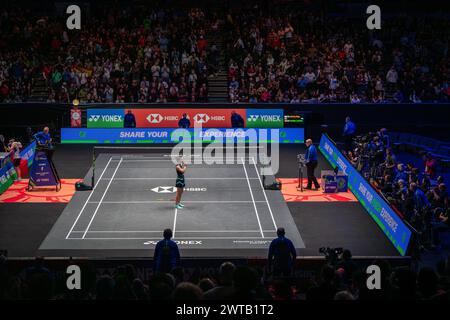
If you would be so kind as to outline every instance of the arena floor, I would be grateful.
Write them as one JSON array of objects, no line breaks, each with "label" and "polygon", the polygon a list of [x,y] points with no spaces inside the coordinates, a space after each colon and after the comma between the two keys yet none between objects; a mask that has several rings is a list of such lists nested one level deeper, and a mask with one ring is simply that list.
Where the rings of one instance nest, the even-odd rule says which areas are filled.
[{"label": "arena floor", "polygon": [[[175,213],[171,201],[174,197],[173,193],[156,193],[151,191],[153,185],[172,187],[174,182],[173,169],[143,170],[144,162],[122,162],[101,204],[99,203],[118,164],[116,160],[111,161],[101,180],[99,178],[107,161],[100,159],[96,168],[96,181],[100,181],[88,201],[90,192],[77,192],[71,203],[1,203],[0,208],[0,250],[7,250],[9,257],[27,258],[38,255],[61,256],[117,257],[128,258],[152,255],[152,244],[142,245],[161,238],[162,228],[167,227],[173,228]],[[296,241],[298,255],[302,257],[322,257],[318,249],[325,246],[350,248],[355,257],[399,257],[398,253],[359,202],[293,202],[285,203],[278,192],[265,191],[276,224],[287,228],[287,236]],[[237,232],[222,232],[226,230],[239,231],[239,237],[262,237],[244,170],[241,164],[199,174],[201,168],[191,167],[187,177],[188,187],[195,186],[206,187],[206,191],[187,191],[183,198],[187,207],[182,212],[178,212],[174,237],[238,236]],[[89,183],[92,158],[92,145],[58,145],[53,159],[62,179],[78,179],[84,175]],[[265,238],[274,237],[274,225],[253,165],[246,164],[246,169]],[[217,245],[223,249],[191,248],[182,247],[181,255],[217,257],[229,253],[230,257],[243,254],[247,257],[267,256],[267,246],[241,245],[245,248],[226,250],[222,244],[231,240],[225,239]],[[303,145],[280,145],[280,168],[276,178],[295,178],[297,174],[296,154],[305,152]],[[146,238],[133,240],[85,240],[92,237],[109,238],[123,237]],[[331,169],[326,160],[319,153],[319,165],[316,171]],[[157,219],[147,208],[157,207],[163,208],[164,213]],[[237,177],[241,179],[226,179],[216,180],[191,178],[211,178],[219,175],[223,177]],[[129,201],[160,201],[155,203],[128,204]],[[75,221],[86,201],[93,202],[87,204],[76,224]],[[119,232],[108,233],[110,231],[146,231],[132,234]],[[208,197],[212,200],[220,200],[228,203],[206,203]],[[212,239],[201,239],[202,244],[212,245]],[[92,222],[83,240],[71,238],[82,238],[92,217]],[[205,231],[209,232],[184,234],[180,231]],[[130,208],[141,208],[140,214],[130,212]],[[119,204],[104,204],[108,201],[128,202]],[[235,211],[245,207],[241,218]],[[229,203],[232,201],[252,201],[245,203]],[[70,232],[70,240],[66,239],[72,226],[75,232]],[[126,179],[138,176],[133,183]],[[118,205],[125,209],[118,214]],[[205,220],[205,213],[212,218]],[[224,218],[226,209],[228,218]],[[96,233],[90,231],[108,231]],[[195,209],[201,207],[205,210]]]},{"label": "arena floor", "polygon": [[[101,154],[96,161],[96,182],[94,191],[77,191],[38,250],[40,254],[48,256],[130,256],[149,256],[157,241],[161,239],[163,229],[171,228],[184,256],[199,257],[209,257],[213,256],[230,257],[266,256],[268,244],[275,237],[277,226],[283,226],[297,249],[306,248],[280,191],[276,190],[264,190],[258,162],[255,158],[233,158],[231,163],[209,165],[204,163],[189,165],[186,175],[186,188],[183,197],[184,209],[178,210],[174,208],[175,187],[175,171],[170,156],[154,154],[150,156],[131,158],[115,154]],[[84,181],[90,181],[92,170],[86,176]],[[267,181],[274,181],[274,176],[266,176]]]}]

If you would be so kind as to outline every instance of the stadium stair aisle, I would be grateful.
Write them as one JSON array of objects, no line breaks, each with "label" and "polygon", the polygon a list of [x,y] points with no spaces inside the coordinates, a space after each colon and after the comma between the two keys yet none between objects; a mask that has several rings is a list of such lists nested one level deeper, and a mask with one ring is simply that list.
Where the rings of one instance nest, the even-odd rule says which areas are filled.
[{"label": "stadium stair aisle", "polygon": [[223,21],[220,21],[219,26],[217,32],[212,32],[207,35],[207,39],[210,46],[210,49],[213,44],[215,44],[219,54],[217,63],[218,63],[217,69],[215,74],[210,74],[208,80],[208,102],[228,102],[228,83],[227,74],[226,61],[223,48],[224,39],[223,32]]}]

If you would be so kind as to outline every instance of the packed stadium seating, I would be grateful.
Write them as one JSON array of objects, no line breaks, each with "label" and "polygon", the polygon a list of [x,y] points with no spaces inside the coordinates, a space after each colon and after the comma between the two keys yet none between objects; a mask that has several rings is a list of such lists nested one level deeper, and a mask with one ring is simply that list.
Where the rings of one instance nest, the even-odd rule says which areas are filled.
[{"label": "packed stadium seating", "polygon": [[263,269],[242,265],[235,266],[230,262],[220,268],[197,269],[190,273],[184,267],[176,267],[169,273],[153,274],[147,279],[137,272],[136,268],[131,264],[119,265],[115,268],[97,269],[93,264],[85,263],[80,267],[84,275],[81,290],[68,290],[65,285],[66,277],[52,268],[48,268],[45,260],[37,259],[30,266],[16,272],[11,271],[11,262],[0,255],[0,299],[5,300],[30,299],[47,300],[200,300],[228,300],[232,299],[247,300],[346,300],[377,300],[382,299],[405,300],[441,300],[449,298],[450,263],[446,258],[437,262],[436,269],[424,267],[417,272],[406,266],[393,266],[386,260],[373,260],[382,270],[382,290],[368,290],[366,284],[367,275],[359,265],[352,260],[351,256],[334,264],[324,263],[317,276],[282,278],[275,278],[265,275]]},{"label": "packed stadium seating", "polygon": [[[366,176],[398,212],[400,216],[404,219],[413,227],[417,241],[413,245],[414,249],[431,248],[443,245],[439,233],[450,231],[450,222],[448,218],[450,211],[450,200],[447,187],[448,174],[439,167],[439,163],[435,156],[435,152],[448,145],[437,140],[412,134],[398,133],[387,133],[386,128],[374,133],[370,133],[365,136],[359,136],[355,139],[352,150],[348,151],[348,157],[352,164]],[[420,166],[411,162],[407,156],[397,158],[391,146],[404,146],[406,151],[421,151],[422,161]],[[446,155],[441,155],[444,161]]]},{"label": "packed stadium seating", "polygon": [[[365,29],[364,18],[355,19],[350,1],[284,1],[244,2],[236,1],[174,2],[118,1],[105,5],[106,1],[86,0],[90,9],[81,30],[67,30],[63,13],[56,14],[59,1],[44,1],[38,11],[9,0],[0,13],[0,98],[2,135],[33,141],[33,129],[50,126],[55,142],[59,141],[60,129],[69,125],[70,104],[79,99],[83,125],[88,122],[86,109],[115,108],[156,108],[145,104],[172,104],[157,107],[181,110],[191,103],[218,103],[219,108],[234,108],[231,103],[242,104],[235,108],[265,109],[264,104],[273,104],[269,109],[284,109],[284,119],[301,115],[306,138],[332,133],[338,140],[344,116],[351,116],[364,134],[354,137],[351,146],[345,153],[349,161],[392,207],[413,233],[407,253],[362,262],[363,257],[353,258],[348,250],[336,260],[319,256],[298,257],[296,268],[290,277],[275,277],[263,256],[240,258],[217,267],[227,256],[196,259],[181,256],[181,264],[167,273],[154,273],[150,256],[142,258],[111,258],[97,257],[72,259],[72,250],[64,257],[32,258],[42,239],[32,244],[32,255],[8,257],[9,243],[24,247],[32,242],[23,235],[39,229],[39,237],[45,237],[45,229],[20,215],[22,209],[40,221],[46,218],[35,214],[33,205],[16,210],[15,203],[3,204],[3,211],[14,213],[12,225],[21,227],[21,232],[10,231],[3,221],[0,230],[4,232],[0,249],[0,300],[266,300],[450,300],[450,201],[449,192],[450,142],[444,140],[449,128],[444,114],[450,102],[450,20],[447,14],[403,13],[392,15],[395,5],[383,9],[383,29],[374,31]],[[59,161],[69,168],[86,166],[95,170],[95,153],[81,147],[69,154],[70,162]],[[83,275],[81,290],[68,290],[66,264],[79,263]],[[381,267],[382,285],[380,290],[368,290],[366,268],[370,263]],[[73,232],[86,234],[116,173],[109,178],[97,178],[109,183],[85,231],[74,229],[80,214],[72,226]],[[243,167],[264,245],[269,237],[264,235],[244,161]],[[383,126],[403,132],[367,132],[378,126]],[[127,128],[91,128],[100,131],[141,131]],[[334,216],[344,220],[337,204],[330,202]],[[376,220],[387,246],[391,236]],[[313,272],[301,263],[314,260],[318,266]],[[145,256],[154,240],[142,239]],[[361,210],[376,227],[361,205],[366,200],[356,197]],[[305,232],[322,239],[323,235],[312,229]],[[274,223],[271,208],[262,184],[262,191]],[[290,123],[286,121],[275,130],[282,132]],[[47,204],[39,204],[40,212],[48,210]],[[412,6],[409,1],[402,1],[402,7]],[[323,219],[313,225],[327,225]],[[406,131],[437,137],[441,140]],[[86,128],[78,128],[83,136]],[[286,145],[295,152],[296,146]],[[174,227],[178,213],[175,209]]]},{"label": "packed stadium seating", "polygon": [[0,102],[40,101],[67,102],[77,98],[83,102],[206,102],[208,97],[208,75],[215,79],[215,91],[227,90],[225,81],[219,78],[228,73],[229,102],[321,103],[326,102],[367,103],[399,102],[409,103],[448,101],[450,93],[448,48],[443,40],[449,38],[449,20],[436,19],[429,23],[423,17],[386,18],[383,29],[375,34],[357,26],[356,22],[343,16],[327,16],[322,12],[293,9],[288,5],[273,9],[256,7],[245,9],[232,9],[214,14],[198,9],[173,10],[153,8],[98,7],[81,32],[64,30],[60,19],[47,15],[39,15],[26,10],[7,10],[0,17]]},{"label": "packed stadium seating", "polygon": [[[229,93],[231,102],[255,102],[310,103],[337,102],[356,103],[365,102],[372,103],[395,102],[448,101],[449,94],[448,79],[449,74],[447,49],[442,39],[448,37],[449,24],[448,19],[436,20],[430,25],[423,19],[404,18],[386,19],[381,32],[373,33],[357,25],[358,21],[354,21],[343,16],[324,16],[321,12],[315,13],[286,9],[278,11],[274,8],[268,11],[252,8],[246,11],[236,11],[229,16],[229,65]],[[437,32],[430,33],[431,28]]]},{"label": "packed stadium seating", "polygon": [[207,41],[208,23],[201,9],[194,9],[179,11],[133,8],[102,8],[84,25],[81,31],[65,30],[57,17],[39,16],[27,11],[10,9],[0,15],[0,25],[2,32],[0,36],[0,102],[42,101],[47,102],[70,102],[76,98],[83,102],[188,102],[207,101]]}]

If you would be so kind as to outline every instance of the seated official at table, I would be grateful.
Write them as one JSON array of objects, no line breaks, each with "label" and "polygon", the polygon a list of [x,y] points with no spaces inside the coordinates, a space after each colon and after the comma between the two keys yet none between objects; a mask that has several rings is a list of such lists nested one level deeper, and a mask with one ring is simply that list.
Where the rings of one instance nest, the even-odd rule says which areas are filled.
[{"label": "seated official at table", "polygon": [[53,147],[52,144],[52,140],[51,136],[49,132],[49,128],[47,127],[46,127],[43,129],[44,130],[37,133],[33,136],[38,146],[42,147],[46,147],[50,149],[54,148]]}]

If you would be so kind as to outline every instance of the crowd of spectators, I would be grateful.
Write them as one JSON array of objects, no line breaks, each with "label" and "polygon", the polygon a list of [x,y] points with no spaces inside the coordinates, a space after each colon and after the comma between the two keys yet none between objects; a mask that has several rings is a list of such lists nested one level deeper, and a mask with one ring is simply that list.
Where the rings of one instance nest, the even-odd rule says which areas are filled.
[{"label": "crowd of spectators", "polygon": [[450,23],[449,19],[432,19],[401,16],[396,15],[383,20],[381,30],[369,31],[360,19],[355,19],[323,13],[315,13],[289,8],[264,10],[253,6],[251,9],[232,12],[227,16],[228,44],[228,58],[229,98],[231,102],[324,103],[322,102],[369,103],[381,103],[385,102],[410,103],[448,101],[450,96],[450,58],[449,53]]},{"label": "crowd of spectators", "polygon": [[439,175],[437,159],[430,153],[423,153],[423,167],[419,168],[411,162],[403,162],[397,158],[390,143],[388,131],[384,128],[376,132],[354,138],[352,149],[348,150],[347,155],[352,164],[370,180],[399,212],[418,232],[419,245],[428,248],[442,247],[440,232],[450,230],[450,200],[444,175]]},{"label": "crowd of spectators", "polygon": [[228,300],[373,300],[385,299],[400,300],[436,300],[449,299],[450,287],[450,261],[444,259],[438,262],[435,269],[423,266],[417,273],[408,266],[392,266],[387,260],[376,260],[372,262],[381,268],[381,290],[369,290],[366,285],[367,275],[364,268],[352,259],[350,251],[345,250],[342,258],[334,264],[324,263],[319,272],[314,276],[282,278],[266,277],[263,268],[225,262],[218,268],[185,268],[178,266],[166,273],[154,273],[146,277],[131,264],[105,268],[97,268],[92,264],[84,262],[80,264],[82,276],[81,290],[68,290],[66,284],[67,274],[63,271],[57,271],[47,267],[45,260],[38,258],[30,266],[18,271],[11,271],[12,264],[4,257],[0,256],[0,300],[28,299],[49,300]]},{"label": "crowd of spectators", "polygon": [[97,11],[93,8],[88,18],[83,19],[81,30],[68,30],[65,26],[65,20],[52,16],[37,16],[22,8],[2,11],[0,18],[0,102],[11,102],[26,101],[31,95],[32,77],[44,79],[48,90],[47,102],[69,102],[76,98],[82,102],[203,102],[207,100],[208,44],[206,37],[210,22],[202,10],[198,9],[180,10],[170,10],[142,8],[138,7],[116,8],[112,6],[107,8],[101,7]]},{"label": "crowd of spectators", "polygon": [[208,33],[218,33],[219,19],[225,21],[225,54],[228,66],[229,96],[230,102],[252,102],[312,103],[333,102],[360,103],[406,102],[411,103],[449,101],[450,91],[449,39],[450,21],[436,17],[430,19],[405,15],[384,18],[381,30],[370,31],[358,20],[325,12],[315,12],[283,6],[279,8],[263,9],[256,7],[228,11],[221,16],[206,13],[201,9],[172,10],[140,7],[95,7],[83,22],[81,30],[67,30],[64,19],[51,15],[38,15],[23,8],[3,10],[0,16],[0,102],[24,102],[32,95],[33,79],[43,78],[48,89],[47,102],[66,102],[76,98],[83,102],[207,102],[207,83],[208,75],[217,73],[219,53],[216,46],[206,40]]}]

